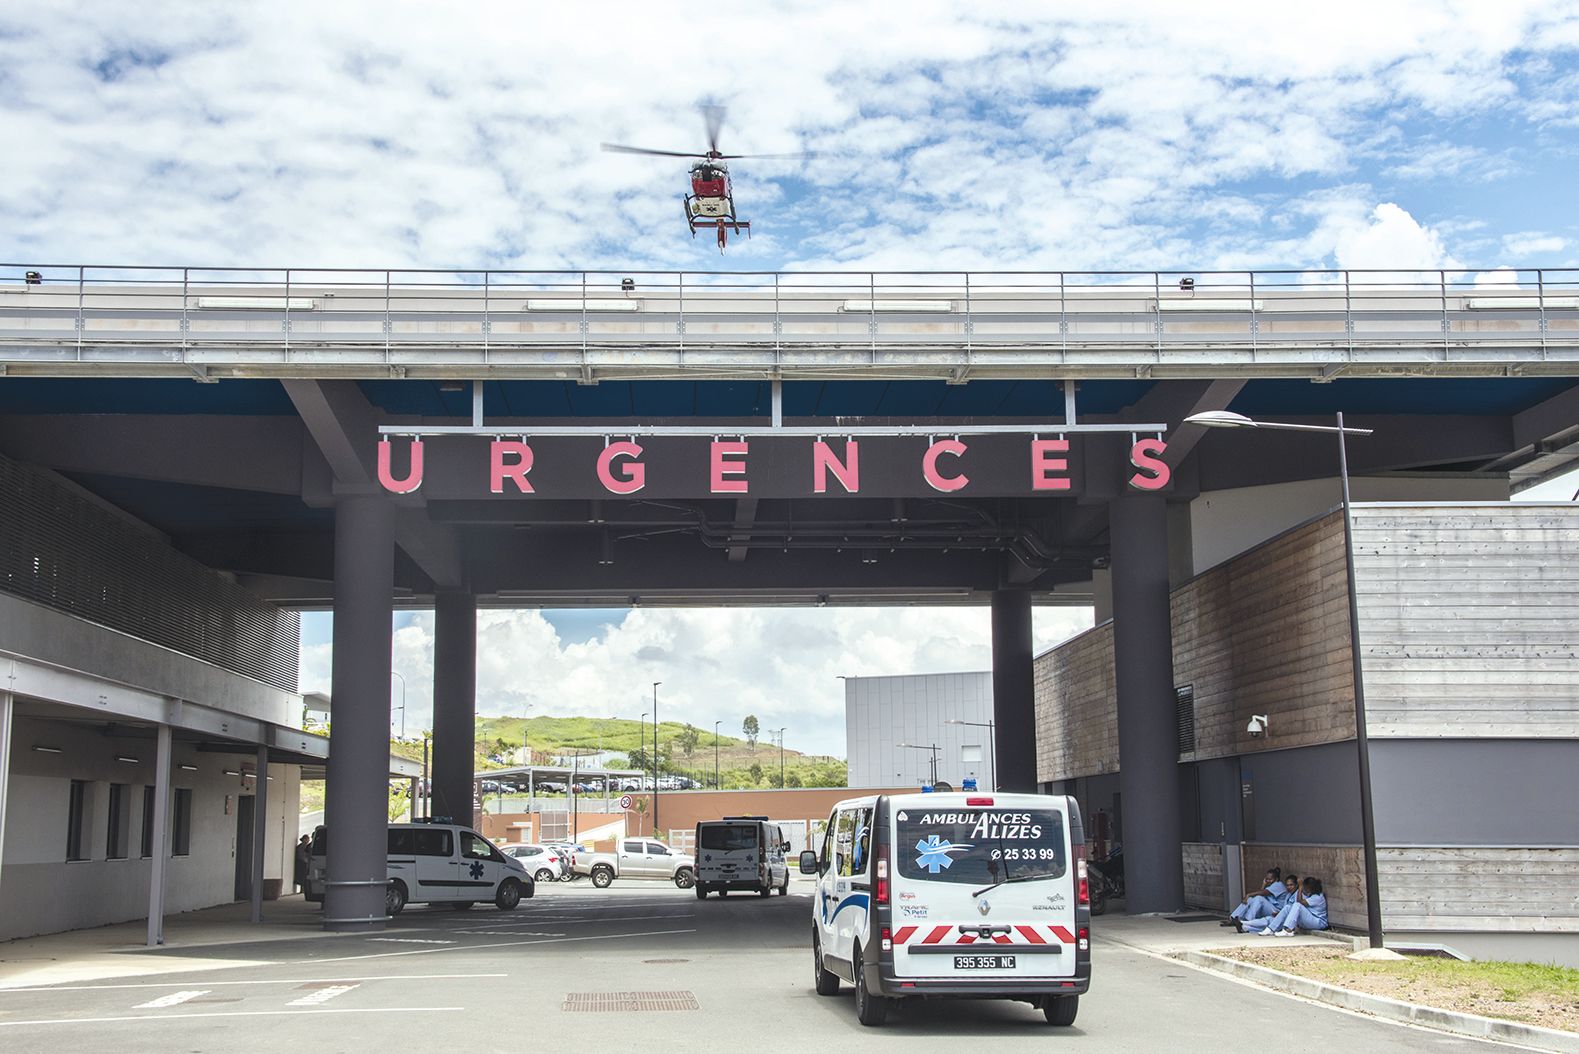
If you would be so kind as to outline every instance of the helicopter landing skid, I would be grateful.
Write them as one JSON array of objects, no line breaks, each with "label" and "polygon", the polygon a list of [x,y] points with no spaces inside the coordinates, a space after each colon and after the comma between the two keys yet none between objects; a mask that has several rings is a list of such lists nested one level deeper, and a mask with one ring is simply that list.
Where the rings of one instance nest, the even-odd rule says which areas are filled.
[{"label": "helicopter landing skid", "polygon": [[727,215],[719,217],[692,214],[690,198],[686,198],[686,218],[694,239],[700,230],[711,230],[716,232],[717,243],[721,253],[727,245],[727,231],[732,230],[737,234],[743,232],[750,238],[750,221],[741,221],[736,219],[732,211]]}]

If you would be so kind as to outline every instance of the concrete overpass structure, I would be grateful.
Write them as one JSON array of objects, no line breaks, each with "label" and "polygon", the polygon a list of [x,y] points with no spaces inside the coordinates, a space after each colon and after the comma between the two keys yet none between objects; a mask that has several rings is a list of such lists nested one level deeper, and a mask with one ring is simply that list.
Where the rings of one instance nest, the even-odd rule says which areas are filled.
[{"label": "concrete overpass structure", "polygon": [[[1010,789],[1036,784],[1030,616],[1033,603],[1091,604],[1117,617],[1115,661],[1132,908],[1165,910],[1181,903],[1169,621],[1169,586],[1333,504],[1336,452],[1297,435],[1209,436],[1181,421],[1205,409],[1320,422],[1337,410],[1376,435],[1350,448],[1359,499],[1497,499],[1571,468],[1579,456],[1579,272],[1034,275],[737,274],[241,271],[0,265],[0,456],[63,481],[156,531],[172,549],[228,576],[266,604],[334,608],[334,706],[327,813],[338,834],[326,918],[336,928],[380,927],[391,610],[397,605],[436,609],[434,812],[463,814],[470,802],[477,607],[657,604],[978,604],[992,607],[999,784]],[[15,552],[1,590],[22,590],[30,554]]]}]

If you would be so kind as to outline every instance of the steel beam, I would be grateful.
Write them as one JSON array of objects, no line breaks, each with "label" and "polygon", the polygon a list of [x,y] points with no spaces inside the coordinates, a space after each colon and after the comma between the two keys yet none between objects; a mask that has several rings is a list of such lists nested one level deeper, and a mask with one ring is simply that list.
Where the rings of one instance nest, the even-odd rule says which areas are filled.
[{"label": "steel beam", "polygon": [[1036,736],[1031,593],[1022,589],[999,589],[991,595],[992,660],[996,789],[1006,792],[1035,793],[1038,788],[1036,761]]},{"label": "steel beam", "polygon": [[455,823],[469,824],[473,821],[476,690],[476,598],[468,592],[445,591],[435,597],[433,685],[433,731],[432,810],[435,816],[450,816]]}]

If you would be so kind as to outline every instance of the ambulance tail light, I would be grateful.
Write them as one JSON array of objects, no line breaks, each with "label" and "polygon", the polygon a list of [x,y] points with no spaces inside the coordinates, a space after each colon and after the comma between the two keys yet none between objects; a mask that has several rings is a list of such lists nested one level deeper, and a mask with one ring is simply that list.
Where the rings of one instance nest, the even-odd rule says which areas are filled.
[{"label": "ambulance tail light", "polygon": [[969,807],[992,807],[995,800],[991,797],[968,797],[965,804]]},{"label": "ambulance tail light", "polygon": [[889,901],[889,875],[888,862],[886,856],[879,856],[876,863],[876,903],[880,905],[887,905]]},{"label": "ambulance tail light", "polygon": [[886,953],[892,952],[893,947],[891,929],[885,926],[881,928],[880,935],[880,942],[881,950]]},{"label": "ambulance tail light", "polygon": [[1077,952],[1082,953],[1087,953],[1090,949],[1090,932],[1089,927],[1079,927],[1077,931]]},{"label": "ambulance tail light", "polygon": [[1078,882],[1078,904],[1088,906],[1090,902],[1090,892],[1087,862],[1085,856],[1086,851],[1084,845],[1076,847],[1076,871]]}]

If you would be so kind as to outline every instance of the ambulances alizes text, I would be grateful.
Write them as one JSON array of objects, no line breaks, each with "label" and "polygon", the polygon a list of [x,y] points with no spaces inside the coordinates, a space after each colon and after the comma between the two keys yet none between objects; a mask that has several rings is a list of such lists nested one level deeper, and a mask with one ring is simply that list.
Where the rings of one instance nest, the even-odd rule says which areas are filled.
[{"label": "ambulances alizes text", "polygon": [[421,437],[382,437],[377,449],[377,474],[384,489],[400,495],[438,486],[438,497],[532,496],[577,498],[709,496],[809,497],[814,496],[1074,496],[1093,484],[1082,477],[1088,462],[1071,443],[1105,444],[1104,459],[1094,462],[1120,478],[1100,481],[1103,490],[1119,484],[1144,492],[1165,488],[1171,478],[1163,439],[1108,435],[1065,438],[999,433],[973,436],[876,436],[815,438],[789,436],[713,437],[447,437],[426,443]]}]

